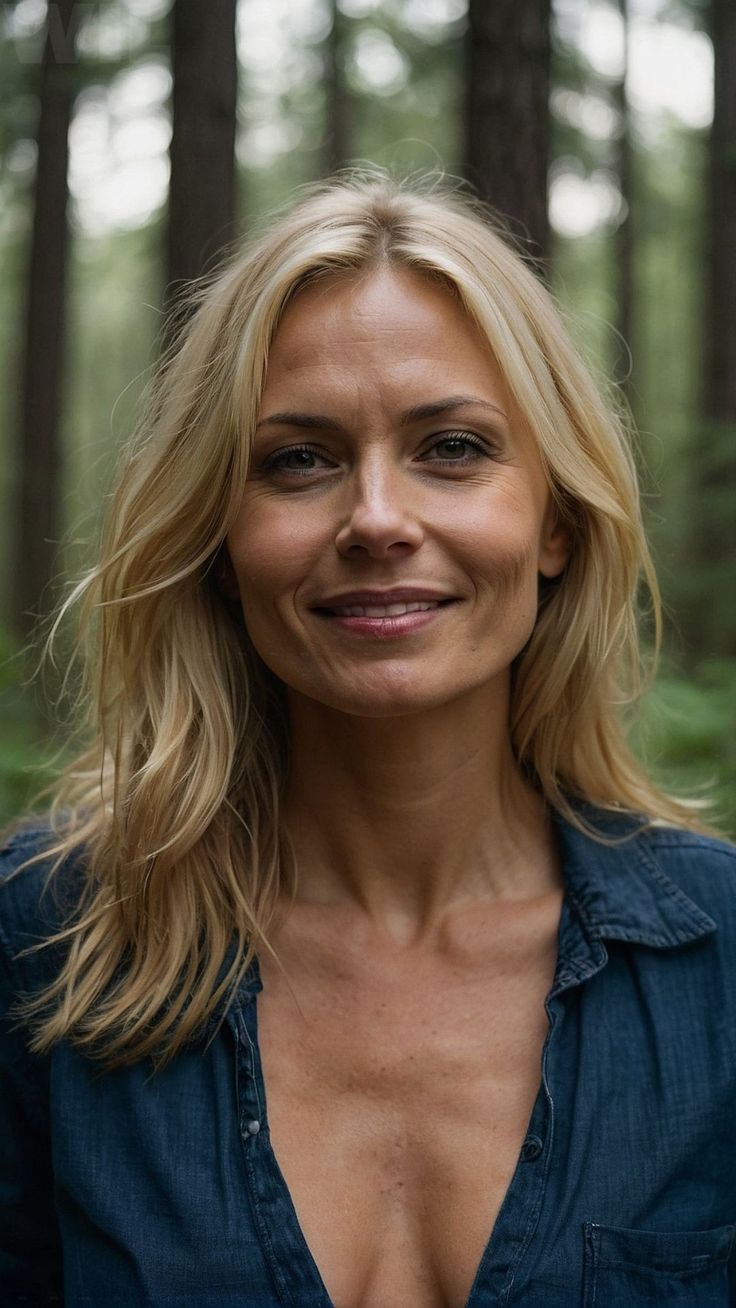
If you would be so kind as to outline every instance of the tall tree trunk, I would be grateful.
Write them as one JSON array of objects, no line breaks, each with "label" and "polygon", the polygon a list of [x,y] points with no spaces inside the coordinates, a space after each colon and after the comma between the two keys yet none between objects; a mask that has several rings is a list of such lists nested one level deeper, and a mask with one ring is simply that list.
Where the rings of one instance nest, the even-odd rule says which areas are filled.
[{"label": "tall tree trunk", "polygon": [[689,555],[693,565],[693,594],[686,624],[690,656],[697,658],[715,654],[736,656],[736,611],[733,604],[733,561],[736,556],[736,358],[736,90],[736,8],[731,0],[711,0],[711,33],[715,58],[714,115],[710,139],[708,199],[706,231],[707,283],[703,355],[702,423],[690,445],[692,477]]},{"label": "tall tree trunk", "polygon": [[717,422],[736,423],[736,244],[733,237],[736,232],[736,70],[736,6],[732,0],[711,0],[711,31],[715,58],[714,114],[710,144],[709,212],[708,232],[709,294],[705,335],[704,402],[705,416]]},{"label": "tall tree trunk", "polygon": [[351,105],[346,83],[345,68],[347,21],[340,8],[338,0],[330,0],[331,25],[325,43],[324,71],[325,110],[324,160],[323,173],[329,174],[347,163],[350,155],[351,121]]},{"label": "tall tree trunk", "polygon": [[548,249],[547,179],[549,158],[550,0],[469,0],[466,52],[467,72],[466,175],[482,198],[510,221],[511,230],[531,240],[530,253],[537,258],[546,256]]},{"label": "tall tree trunk", "polygon": [[172,308],[185,284],[201,275],[216,262],[218,255],[235,238],[235,142],[237,99],[236,0],[175,0],[172,12],[173,127],[170,148],[171,173],[169,194],[166,308]]},{"label": "tall tree trunk", "polygon": [[620,371],[623,388],[631,402],[633,388],[632,383],[633,361],[632,348],[633,326],[633,271],[634,249],[631,120],[628,96],[629,32],[629,0],[618,0],[623,29],[623,67],[621,77],[614,88],[619,118],[619,131],[617,141],[617,171],[622,203],[622,219],[615,232],[614,249],[617,316],[617,328],[623,343],[624,367]]},{"label": "tall tree trunk", "polygon": [[66,271],[69,240],[68,217],[68,136],[74,96],[74,36],[78,25],[75,0],[58,0],[49,6],[46,35],[40,70],[40,107],[37,137],[37,156],[22,375],[18,510],[15,550],[13,617],[19,636],[27,636],[42,605],[42,598],[50,577],[60,533],[59,485],[61,464],[60,421],[64,356]]}]

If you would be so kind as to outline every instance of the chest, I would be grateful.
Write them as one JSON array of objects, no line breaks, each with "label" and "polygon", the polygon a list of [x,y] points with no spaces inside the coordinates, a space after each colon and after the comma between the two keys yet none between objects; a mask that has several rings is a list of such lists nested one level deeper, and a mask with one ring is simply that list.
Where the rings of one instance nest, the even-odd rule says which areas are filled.
[{"label": "chest", "polygon": [[[524,1157],[507,1192],[528,1120],[506,1158],[507,1177],[493,1185],[501,1149],[495,1076],[478,1099],[457,1073],[440,1100],[433,1084],[449,1063],[446,1042],[425,1055],[414,1117],[407,1111],[393,1155],[388,1151],[390,1112],[361,1120],[367,1104],[347,1112],[351,1094],[333,1089],[321,1103],[312,1096],[310,1056],[340,1068],[318,1037],[305,1045],[302,1020],[290,1025],[294,1002],[278,971],[262,966],[264,987],[205,1048],[195,1043],[153,1078],[146,1062],[105,1075],[65,1041],[53,1053],[49,1128],[53,1145],[53,1178],[43,1151],[30,1153],[21,1180],[28,1197],[34,1266],[54,1238],[64,1262],[64,1302],[71,1308],[110,1302],[110,1285],[118,1303],[232,1308],[246,1301],[267,1308],[324,1303],[314,1263],[337,1308],[464,1308],[503,1192],[508,1201],[476,1285],[473,1308],[506,1301],[509,1308],[566,1308],[607,1304],[725,1305],[730,1302],[725,1259],[736,1217],[736,1144],[733,970],[709,968],[703,952],[665,953],[610,947],[606,967],[550,1002],[552,1028],[545,1059],[546,1093],[538,1098],[533,1128],[545,1147],[542,1155]],[[391,1013],[408,1051],[389,1065],[369,1060],[370,1069],[418,1064],[412,1026],[399,1018],[411,1002],[415,1021],[436,1007],[438,1040],[458,1007],[449,973],[439,988],[421,974],[414,989],[379,966],[366,975],[364,989],[375,991],[378,1023],[388,1033]],[[345,969],[324,1020],[325,1044],[333,1012],[336,1052],[353,1039],[355,1061],[376,1034],[369,1005],[348,1004],[350,969]],[[521,1013],[504,982],[513,968],[500,963],[486,981],[481,1042],[491,1054],[508,1039],[497,1032],[504,1004]],[[287,966],[303,1012],[325,990],[325,977],[311,963],[296,977]],[[274,1132],[247,1133],[247,1123],[271,1116]],[[23,1140],[24,1108],[7,1138]],[[462,1103],[476,1110],[476,1121],[457,1121]],[[367,1033],[349,1025],[365,1011],[370,1016]],[[418,1172],[396,1164],[411,1157],[425,1160]],[[476,985],[467,975],[461,986],[468,1001]],[[477,1012],[467,1003],[463,1009],[478,1027]],[[457,1066],[473,1068],[466,1049]],[[290,1189],[305,1238],[295,1224]]]},{"label": "chest", "polygon": [[552,983],[556,956],[554,931],[547,930],[534,950],[525,949],[515,961],[506,947],[463,966],[418,967],[411,977],[378,967],[369,974],[349,966],[288,968],[291,987],[275,967],[262,968],[264,987],[258,998],[258,1030],[271,1142],[309,1248],[335,1308],[375,1308],[411,1303],[423,1308],[463,1308],[519,1157],[540,1083],[542,1050],[548,1027],[544,1001]]}]

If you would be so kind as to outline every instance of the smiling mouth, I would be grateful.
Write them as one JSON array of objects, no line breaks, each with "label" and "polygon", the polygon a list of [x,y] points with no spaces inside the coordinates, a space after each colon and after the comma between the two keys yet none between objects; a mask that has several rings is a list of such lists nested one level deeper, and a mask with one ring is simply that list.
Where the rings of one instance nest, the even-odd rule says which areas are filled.
[{"label": "smiling mouth", "polygon": [[453,598],[448,600],[396,602],[388,605],[355,605],[316,608],[316,612],[326,616],[381,618],[387,618],[401,616],[410,613],[433,610],[447,605],[456,602]]},{"label": "smiling mouth", "polygon": [[329,607],[324,604],[313,611],[323,617],[384,617],[403,617],[409,613],[422,613],[429,612],[435,608],[445,608],[450,604],[456,604],[456,599],[407,599],[397,600],[391,604],[333,604]]}]

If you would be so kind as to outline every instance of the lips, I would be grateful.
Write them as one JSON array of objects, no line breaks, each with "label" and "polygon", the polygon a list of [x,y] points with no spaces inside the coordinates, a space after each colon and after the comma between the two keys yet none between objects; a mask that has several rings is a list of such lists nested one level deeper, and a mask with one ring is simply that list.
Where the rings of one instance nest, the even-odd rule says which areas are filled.
[{"label": "lips", "polygon": [[401,587],[383,591],[356,591],[339,593],[326,597],[320,604],[313,606],[315,611],[325,614],[344,616],[386,617],[399,616],[408,612],[426,611],[452,602],[457,598],[430,588]]},{"label": "lips", "polygon": [[372,605],[331,606],[323,611],[339,616],[349,616],[379,618],[400,616],[407,613],[437,609],[441,603],[448,603],[452,601],[415,601],[413,602],[399,602],[388,605]]}]

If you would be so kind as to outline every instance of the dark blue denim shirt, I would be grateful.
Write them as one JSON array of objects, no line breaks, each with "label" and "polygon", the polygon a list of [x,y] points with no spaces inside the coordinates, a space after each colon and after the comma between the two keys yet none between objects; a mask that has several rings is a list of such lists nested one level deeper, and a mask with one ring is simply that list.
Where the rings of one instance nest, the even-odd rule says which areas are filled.
[{"label": "dark blue denim shirt", "polygon": [[[466,1308],[497,1305],[531,1308],[621,1308],[657,1304],[672,1308],[721,1308],[736,1304],[736,852],[727,844],[672,829],[649,829],[614,846],[599,844],[556,817],[566,886],[554,982],[546,1001],[549,1026],[541,1062],[539,1091],[512,1179],[475,1277]],[[215,1038],[195,1043],[155,1077],[146,1063],[106,1074],[63,1041],[45,1058],[29,1056],[22,1033],[3,1018],[0,1058],[0,1304],[145,1308],[330,1308],[330,1299],[303,1235],[272,1146],[257,1030],[259,971],[255,963]],[[44,869],[35,868],[8,882],[6,876],[47,838],[39,829],[15,837],[0,854],[0,978],[3,1013],[18,990],[31,990],[49,975],[49,952],[16,960],[17,951],[47,934],[59,911],[49,895],[38,904]],[[598,814],[599,827],[625,837],[631,821]],[[69,864],[59,884],[73,886],[80,870]]]}]

